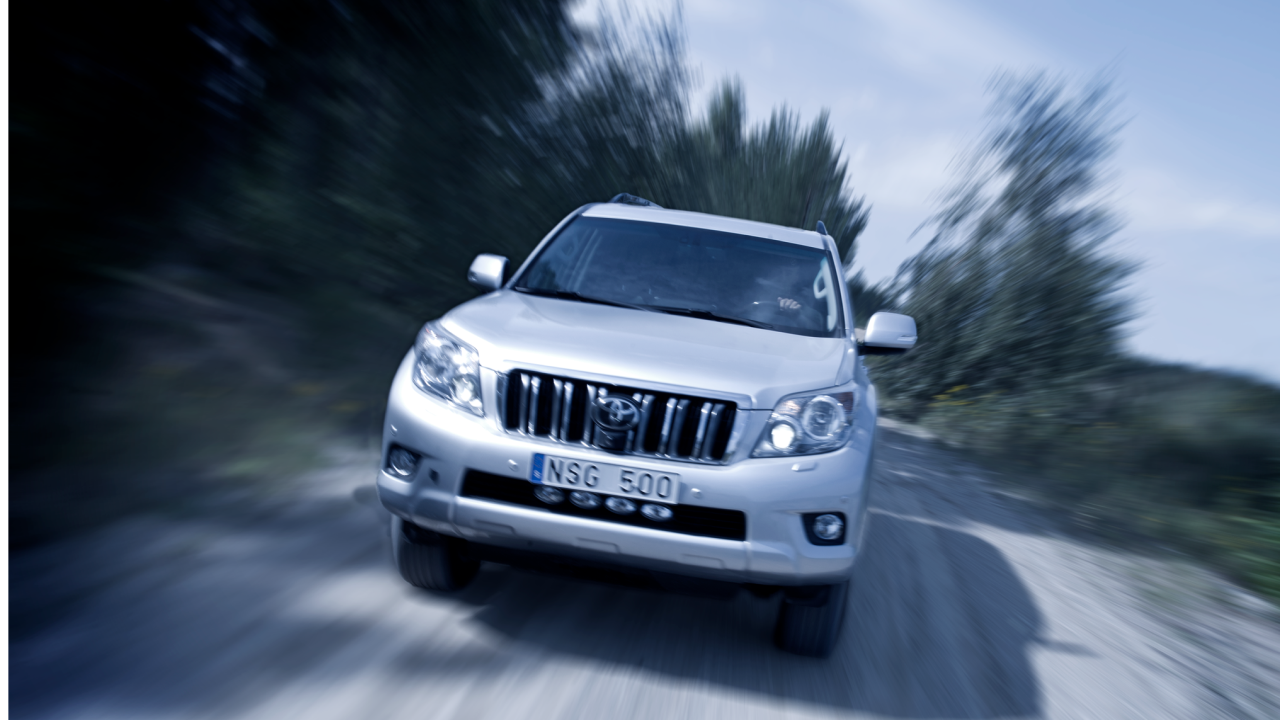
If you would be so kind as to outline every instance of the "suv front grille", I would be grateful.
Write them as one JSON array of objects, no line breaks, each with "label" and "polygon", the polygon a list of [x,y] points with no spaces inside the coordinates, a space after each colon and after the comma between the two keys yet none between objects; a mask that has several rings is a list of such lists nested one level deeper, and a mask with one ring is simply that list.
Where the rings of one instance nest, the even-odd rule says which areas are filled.
[{"label": "suv front grille", "polygon": [[[500,382],[502,421],[508,432],[609,450],[613,452],[689,462],[721,463],[725,456],[736,413],[736,404],[732,402],[650,391],[629,387],[598,383],[515,369]],[[638,425],[628,432],[622,446],[612,448],[596,443],[604,437],[587,414],[590,397],[629,396],[639,407]]]}]

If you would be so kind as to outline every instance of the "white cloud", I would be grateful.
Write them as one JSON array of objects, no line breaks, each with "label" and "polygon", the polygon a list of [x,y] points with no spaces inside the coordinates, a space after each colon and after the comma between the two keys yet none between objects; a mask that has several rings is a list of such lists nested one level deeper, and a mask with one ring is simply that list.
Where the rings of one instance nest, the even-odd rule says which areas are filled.
[{"label": "white cloud", "polygon": [[1133,231],[1148,233],[1191,230],[1207,234],[1237,235],[1252,238],[1280,239],[1280,206],[1243,198],[1234,198],[1220,188],[1208,187],[1165,169],[1140,168],[1126,172],[1124,187],[1132,189],[1122,198],[1120,206],[1126,213]]},{"label": "white cloud", "polygon": [[850,160],[851,174],[859,191],[867,193],[878,207],[925,211],[931,207],[931,196],[947,185],[949,164],[962,147],[962,141],[955,134],[939,133],[921,138],[901,138],[869,148],[864,143]]},{"label": "white cloud", "polygon": [[874,31],[861,34],[876,44],[878,56],[891,62],[901,69],[914,75],[932,79],[977,73],[984,76],[997,68],[1012,63],[1057,64],[1041,50],[1026,43],[1018,34],[1004,28],[991,18],[983,17],[972,8],[963,8],[959,4],[932,0],[848,0],[848,5],[876,25]]},{"label": "white cloud", "polygon": [[1231,200],[1219,199],[1194,203],[1187,208],[1189,217],[1195,229],[1213,229],[1258,237],[1280,237],[1280,209],[1256,205],[1242,204]]}]

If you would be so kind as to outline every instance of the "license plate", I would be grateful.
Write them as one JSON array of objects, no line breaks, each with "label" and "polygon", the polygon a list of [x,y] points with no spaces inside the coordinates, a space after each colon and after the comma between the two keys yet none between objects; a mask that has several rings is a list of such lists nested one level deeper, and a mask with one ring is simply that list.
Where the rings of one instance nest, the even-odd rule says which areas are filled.
[{"label": "license plate", "polygon": [[675,504],[679,496],[680,478],[678,473],[660,472],[633,467],[553,456],[537,453],[533,457],[530,479],[532,483],[552,486],[568,490],[583,490],[601,494],[626,497],[639,501],[650,501]]}]

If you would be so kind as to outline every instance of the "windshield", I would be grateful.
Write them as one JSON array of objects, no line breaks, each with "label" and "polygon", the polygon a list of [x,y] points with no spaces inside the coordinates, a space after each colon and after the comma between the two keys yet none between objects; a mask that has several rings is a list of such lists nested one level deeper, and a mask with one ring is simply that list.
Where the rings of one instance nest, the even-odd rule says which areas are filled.
[{"label": "windshield", "polygon": [[827,251],[769,239],[676,225],[580,216],[563,229],[540,253],[512,288],[519,291],[738,323],[814,337],[840,337],[845,333],[836,273]]}]

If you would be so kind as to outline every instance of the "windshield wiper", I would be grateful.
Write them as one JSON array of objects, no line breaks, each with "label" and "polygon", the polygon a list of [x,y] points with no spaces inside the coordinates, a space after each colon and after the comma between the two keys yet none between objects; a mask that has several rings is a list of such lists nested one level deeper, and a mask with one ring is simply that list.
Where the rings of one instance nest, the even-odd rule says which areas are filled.
[{"label": "windshield wiper", "polygon": [[668,306],[647,306],[652,310],[670,314],[685,316],[753,327],[765,329],[774,329],[773,325],[758,321],[717,314],[709,310]]},{"label": "windshield wiper", "polygon": [[632,304],[588,296],[573,291],[522,287],[512,287],[514,291],[538,296],[579,301],[651,312],[656,312],[697,318],[772,330],[774,325],[753,320],[721,315],[709,310],[671,306],[657,306]]},{"label": "windshield wiper", "polygon": [[647,306],[626,303],[583,295],[574,291],[519,287],[514,287],[511,289],[522,293],[545,297],[572,300],[588,303],[620,307],[651,312],[653,310]]}]

